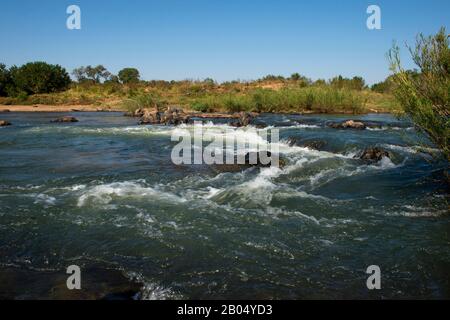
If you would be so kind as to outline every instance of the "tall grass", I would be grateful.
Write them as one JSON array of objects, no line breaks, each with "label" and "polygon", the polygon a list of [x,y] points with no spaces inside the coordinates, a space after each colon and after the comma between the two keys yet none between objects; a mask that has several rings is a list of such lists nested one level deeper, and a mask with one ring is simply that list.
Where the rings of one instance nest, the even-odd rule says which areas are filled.
[{"label": "tall grass", "polygon": [[242,111],[269,112],[298,112],[307,111],[319,113],[342,112],[359,113],[363,111],[364,103],[364,99],[362,95],[352,91],[327,87],[309,87],[305,88],[284,88],[280,90],[264,89],[255,89],[245,93],[234,93],[207,95],[194,101],[190,106],[200,111],[209,110],[235,112]]},{"label": "tall grass", "polygon": [[130,112],[134,112],[138,109],[147,108],[155,108],[158,110],[162,111],[162,110],[167,104],[166,102],[159,97],[151,94],[141,94],[143,95],[138,95],[132,98],[125,99],[122,103],[123,108]]}]

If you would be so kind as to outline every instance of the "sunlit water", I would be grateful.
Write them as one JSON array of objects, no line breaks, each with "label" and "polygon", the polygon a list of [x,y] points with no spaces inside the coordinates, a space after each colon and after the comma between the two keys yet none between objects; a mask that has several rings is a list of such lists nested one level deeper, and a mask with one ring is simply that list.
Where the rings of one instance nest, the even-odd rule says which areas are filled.
[{"label": "sunlit water", "polygon": [[[136,119],[123,117],[120,113],[75,113],[80,122],[71,124],[50,123],[58,114],[35,113],[29,114],[10,113],[0,116],[14,125],[0,129],[0,266],[34,270],[64,270],[70,264],[85,266],[99,262],[122,271],[129,277],[137,277],[146,284],[146,298],[264,298],[273,299],[328,298],[450,298],[450,222],[445,185],[441,179],[446,163],[438,158],[438,151],[431,146],[424,152],[416,151],[428,142],[419,136],[410,123],[385,115],[369,115],[356,118],[380,122],[381,129],[360,131],[331,129],[325,125],[326,121],[349,119],[335,116],[264,115],[259,119],[280,130],[280,152],[287,162],[285,168],[252,168],[239,172],[221,172],[207,165],[175,166],[169,157],[175,143],[169,140],[174,127],[158,126],[136,126]],[[379,146],[389,151],[392,156],[374,165],[352,157],[367,146]],[[366,267],[379,264],[382,272],[382,290],[370,292],[366,286]],[[326,142],[322,152],[283,143],[289,137],[299,137],[301,141],[322,140]],[[208,123],[219,133],[223,125]],[[244,129],[234,129],[238,135],[245,135]]]}]

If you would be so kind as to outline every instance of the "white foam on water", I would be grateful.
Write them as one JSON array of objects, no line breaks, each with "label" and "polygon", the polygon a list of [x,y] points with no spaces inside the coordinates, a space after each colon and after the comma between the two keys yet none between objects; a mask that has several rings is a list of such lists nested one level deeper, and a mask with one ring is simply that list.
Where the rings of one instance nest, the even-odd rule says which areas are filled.
[{"label": "white foam on water", "polygon": [[372,131],[380,131],[393,130],[397,131],[402,130],[411,130],[415,128],[413,127],[403,127],[387,126],[383,126],[381,127],[366,127],[367,130]]},{"label": "white foam on water", "polygon": [[111,202],[114,197],[146,198],[164,200],[168,202],[183,202],[186,200],[173,194],[161,191],[147,186],[141,182],[135,181],[126,181],[124,182],[117,182],[95,186],[87,189],[78,199],[77,205],[81,207],[85,205],[89,202],[100,204],[107,204]]},{"label": "white foam on water", "polygon": [[385,215],[392,216],[400,216],[414,218],[424,218],[437,217],[442,216],[449,213],[449,211],[444,209],[429,208],[423,207],[418,207],[410,205],[404,205],[398,210],[392,211],[388,211]]},{"label": "white foam on water", "polygon": [[34,204],[38,204],[55,205],[56,203],[56,198],[43,193],[39,193],[41,194],[30,194],[30,196],[35,198]]},{"label": "white foam on water", "polygon": [[292,211],[280,208],[277,208],[268,206],[265,210],[265,213],[271,216],[279,217],[280,216],[293,216],[300,217],[314,223],[314,224],[319,225],[321,225],[320,224],[319,220],[312,216],[307,215],[299,211]]},{"label": "white foam on water", "polygon": [[215,188],[210,186],[208,188],[209,191],[207,195],[203,197],[206,199],[210,199],[214,197],[216,195],[223,191],[224,189]]}]

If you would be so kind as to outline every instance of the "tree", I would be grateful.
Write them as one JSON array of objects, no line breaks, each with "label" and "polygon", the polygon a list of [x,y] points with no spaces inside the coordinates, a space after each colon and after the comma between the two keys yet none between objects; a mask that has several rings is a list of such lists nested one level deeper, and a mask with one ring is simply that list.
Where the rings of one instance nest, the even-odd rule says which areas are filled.
[{"label": "tree", "polygon": [[17,93],[22,92],[29,94],[48,93],[60,91],[67,89],[71,81],[69,76],[65,69],[58,65],[54,65],[43,62],[31,62],[33,63],[28,63],[20,67],[12,67],[10,70],[11,79]]},{"label": "tree", "polygon": [[0,96],[6,96],[7,94],[7,89],[9,85],[10,87],[11,82],[10,73],[9,71],[4,64],[0,63]]},{"label": "tree", "polygon": [[113,75],[102,65],[98,65],[94,67],[90,65],[86,66],[86,67],[82,66],[73,70],[72,73],[79,83],[80,82],[87,81],[87,80],[91,81],[95,83],[99,83],[103,80],[104,81],[108,80]]},{"label": "tree", "polygon": [[301,75],[298,73],[293,73],[290,78],[291,78],[291,80],[297,81],[301,79]]},{"label": "tree", "polygon": [[441,28],[437,35],[425,37],[422,33],[417,36],[416,41],[415,48],[408,47],[410,53],[413,61],[418,68],[417,72],[409,72],[403,69],[401,65],[399,46],[394,45],[389,52],[390,67],[393,74],[392,80],[394,84],[393,91],[395,96],[402,106],[404,111],[412,120],[418,129],[423,132],[441,149],[448,160],[450,160],[450,52],[448,35],[446,33],[445,28]]},{"label": "tree", "polygon": [[120,70],[118,74],[118,76],[121,82],[125,84],[134,83],[135,83],[139,82],[140,76],[139,72],[137,69],[133,68],[125,68],[121,70]]},{"label": "tree", "polygon": [[86,74],[86,72],[85,67],[78,67],[80,68],[76,68],[72,71],[72,75],[75,77],[78,82],[82,82],[86,80],[87,79]]}]

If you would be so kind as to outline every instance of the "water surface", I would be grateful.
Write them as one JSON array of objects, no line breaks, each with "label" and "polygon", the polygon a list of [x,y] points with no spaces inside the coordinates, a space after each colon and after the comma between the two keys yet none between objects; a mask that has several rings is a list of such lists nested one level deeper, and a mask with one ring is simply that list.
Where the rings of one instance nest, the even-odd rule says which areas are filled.
[{"label": "water surface", "polygon": [[[0,129],[0,268],[14,267],[21,270],[64,271],[68,265],[77,264],[83,267],[100,263],[145,283],[144,298],[185,298],[189,299],[242,298],[292,299],[313,298],[450,298],[450,223],[445,186],[440,179],[447,164],[437,158],[438,152],[407,122],[388,115],[372,115],[353,117],[381,124],[379,128],[361,131],[331,129],[326,126],[326,121],[347,120],[349,116],[262,115],[260,120],[280,130],[281,152],[288,164],[283,168],[250,168],[240,172],[221,172],[207,165],[177,166],[169,160],[174,143],[169,139],[175,127],[157,126],[136,126],[136,119],[124,117],[119,113],[74,113],[80,122],[67,124],[49,123],[58,113],[9,113],[1,117],[14,125]],[[379,146],[389,151],[392,156],[373,165],[354,158],[366,146]],[[378,264],[382,271],[382,291],[368,291],[366,285],[366,267]],[[297,137],[300,142],[321,140],[326,143],[321,151],[285,144],[288,137]],[[209,123],[219,136],[226,125]],[[36,290],[32,286],[26,289],[27,296],[32,297]],[[246,137],[245,129],[235,129],[237,136]],[[182,127],[192,131],[193,125]]]}]

